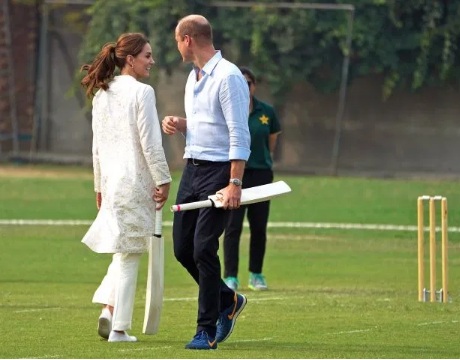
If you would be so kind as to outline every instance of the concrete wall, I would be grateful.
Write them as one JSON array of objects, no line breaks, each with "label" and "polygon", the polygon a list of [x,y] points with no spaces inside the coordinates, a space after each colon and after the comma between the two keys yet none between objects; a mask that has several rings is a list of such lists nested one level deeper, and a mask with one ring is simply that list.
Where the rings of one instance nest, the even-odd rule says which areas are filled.
[{"label": "concrete wall", "polygon": [[[456,89],[431,87],[415,92],[398,90],[386,101],[382,100],[382,79],[378,77],[369,77],[354,82],[348,91],[338,162],[339,171],[346,172],[350,171],[367,172],[383,175],[414,173],[460,174],[460,163],[456,160],[460,149],[460,126],[458,119],[460,112],[460,92]],[[331,95],[319,94],[306,84],[299,84],[292,92],[282,115],[284,126],[283,158],[281,166],[308,171],[324,172],[331,163],[332,147],[335,131],[335,119],[337,108],[337,94]]]}]

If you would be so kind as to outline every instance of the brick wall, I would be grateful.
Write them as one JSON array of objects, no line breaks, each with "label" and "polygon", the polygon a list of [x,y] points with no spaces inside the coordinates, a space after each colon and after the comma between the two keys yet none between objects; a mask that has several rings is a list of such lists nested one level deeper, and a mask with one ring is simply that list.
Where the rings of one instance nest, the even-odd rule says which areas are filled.
[{"label": "brick wall", "polygon": [[[15,106],[17,117],[17,121],[20,138],[20,150],[27,151],[30,146],[30,139],[33,129],[33,122],[34,104],[37,38],[39,33],[38,14],[38,8],[34,5],[26,5],[13,1],[9,1],[9,14],[0,13],[0,26],[2,26],[5,20],[4,16],[8,16],[12,46],[12,56],[13,60],[11,66],[13,70],[14,82],[14,91],[16,102]],[[0,100],[0,131],[11,132],[10,117],[10,104],[7,96],[2,96]],[[0,78],[0,93],[5,95],[9,91],[7,74],[3,74]],[[6,50],[5,34],[2,30],[0,33],[0,49]],[[4,54],[0,58],[0,69],[5,69],[8,65],[8,59]],[[6,151],[11,150],[12,145],[10,141],[2,144],[2,151]]]},{"label": "brick wall", "polygon": [[39,31],[38,15],[39,16],[37,7],[33,6],[14,3],[11,7],[11,17],[14,69],[16,88],[17,113],[19,124],[19,132],[27,137],[32,133],[33,125],[34,103],[37,51],[37,42]]}]

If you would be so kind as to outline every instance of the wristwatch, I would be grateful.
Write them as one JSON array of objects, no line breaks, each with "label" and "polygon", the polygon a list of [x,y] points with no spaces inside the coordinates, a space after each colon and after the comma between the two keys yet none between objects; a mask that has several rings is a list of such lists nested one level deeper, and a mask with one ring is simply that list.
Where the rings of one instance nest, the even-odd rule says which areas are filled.
[{"label": "wristwatch", "polygon": [[229,184],[230,183],[236,186],[242,186],[242,181],[240,179],[236,178],[232,178],[229,180]]}]

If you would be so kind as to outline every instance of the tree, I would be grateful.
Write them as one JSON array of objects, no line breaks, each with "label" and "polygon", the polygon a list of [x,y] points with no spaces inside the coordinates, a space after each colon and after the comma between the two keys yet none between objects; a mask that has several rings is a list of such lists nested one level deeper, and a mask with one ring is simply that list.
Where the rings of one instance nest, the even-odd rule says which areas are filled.
[{"label": "tree", "polygon": [[[199,13],[207,17],[213,25],[216,47],[224,50],[224,55],[236,63],[248,65],[268,83],[275,96],[279,98],[297,81],[308,81],[321,91],[335,91],[339,87],[343,54],[347,50],[345,44],[347,32],[346,13],[338,11],[300,10],[267,8],[262,5],[275,0],[260,1],[261,5],[250,8],[218,8],[209,6],[209,2],[201,1],[171,0],[120,0],[116,2],[98,0],[88,9],[92,19],[88,27],[81,53],[81,59],[87,61],[94,56],[104,42],[113,41],[120,33],[128,31],[143,31],[151,40],[158,66],[170,73],[180,62],[174,38],[174,30],[178,20],[186,14]],[[349,81],[372,74],[383,74],[385,79],[382,91],[383,97],[389,97],[396,87],[404,87],[415,90],[427,85],[457,84],[460,76],[457,44],[459,40],[460,0],[349,0],[317,0],[316,3],[353,3],[355,10]]]}]

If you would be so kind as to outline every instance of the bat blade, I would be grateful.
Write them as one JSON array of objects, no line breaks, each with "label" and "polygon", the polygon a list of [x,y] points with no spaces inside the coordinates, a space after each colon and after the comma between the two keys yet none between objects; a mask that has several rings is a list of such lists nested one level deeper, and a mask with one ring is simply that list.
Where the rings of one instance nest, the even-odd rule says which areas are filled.
[{"label": "bat blade", "polygon": [[149,251],[148,270],[146,292],[146,298],[144,319],[143,328],[143,333],[147,335],[152,335],[158,332],[162,309],[164,285],[164,240],[162,236],[162,214],[161,210],[156,211],[155,226],[155,235],[149,240]]},{"label": "bat blade", "polygon": [[[265,201],[292,191],[288,184],[283,181],[279,181],[269,184],[242,189],[241,201],[241,205],[245,205]],[[218,195],[210,195],[207,200],[194,202],[183,204],[171,205],[171,211],[173,212],[190,210],[208,207],[213,207],[220,208],[224,206]]]}]

